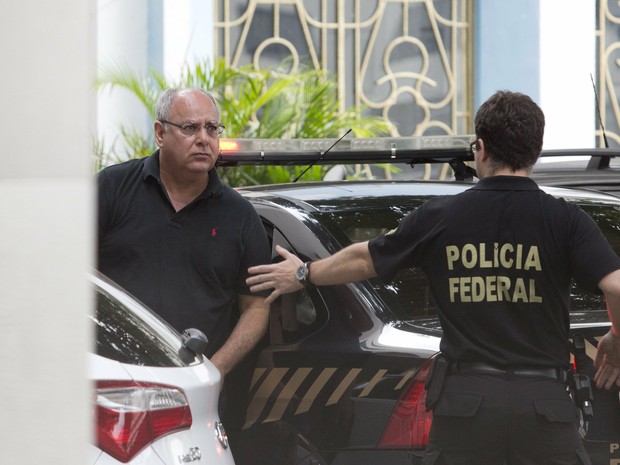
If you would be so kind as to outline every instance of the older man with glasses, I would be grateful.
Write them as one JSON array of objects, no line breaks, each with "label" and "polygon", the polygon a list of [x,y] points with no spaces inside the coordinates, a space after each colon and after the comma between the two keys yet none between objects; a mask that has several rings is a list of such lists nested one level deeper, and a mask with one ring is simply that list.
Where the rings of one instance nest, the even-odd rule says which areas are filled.
[{"label": "older man with glasses", "polygon": [[219,179],[215,166],[219,153],[219,137],[224,129],[216,100],[212,94],[201,89],[167,89],[160,97],[157,104],[157,118],[154,124],[154,136],[159,149],[150,156],[125,162],[102,170],[97,176],[99,192],[98,243],[98,270],[124,287],[178,330],[197,328],[205,332],[209,340],[207,354],[224,377],[250,352],[266,331],[269,309],[263,296],[252,294],[246,284],[247,269],[251,266],[270,262],[270,251],[266,234],[259,217],[249,203]]}]

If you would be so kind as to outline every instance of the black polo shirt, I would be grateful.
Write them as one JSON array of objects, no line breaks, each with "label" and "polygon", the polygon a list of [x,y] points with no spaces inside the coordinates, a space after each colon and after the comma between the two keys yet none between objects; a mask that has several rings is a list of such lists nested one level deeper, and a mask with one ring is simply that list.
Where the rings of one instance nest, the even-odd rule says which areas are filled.
[{"label": "black polo shirt", "polygon": [[99,227],[98,270],[125,288],[180,331],[193,327],[204,331],[209,339],[209,355],[221,346],[229,335],[231,315],[236,294],[251,294],[245,283],[248,266],[271,262],[267,237],[259,217],[249,202],[220,180],[215,169],[210,170],[207,189],[190,204],[176,213],[168,198],[159,176],[159,152],[148,157],[105,168],[97,176],[99,188]]},{"label": "black polo shirt", "polygon": [[400,268],[420,267],[428,276],[432,292],[438,305],[443,332],[441,349],[450,359],[491,363],[502,366],[527,366],[566,367],[569,362],[569,294],[571,278],[586,289],[595,290],[600,279],[620,267],[620,261],[594,221],[579,207],[544,193],[530,177],[497,176],[483,179],[474,187],[458,195],[438,198],[428,201],[403,219],[397,230],[371,240],[369,246],[375,268],[381,278],[389,281]]}]

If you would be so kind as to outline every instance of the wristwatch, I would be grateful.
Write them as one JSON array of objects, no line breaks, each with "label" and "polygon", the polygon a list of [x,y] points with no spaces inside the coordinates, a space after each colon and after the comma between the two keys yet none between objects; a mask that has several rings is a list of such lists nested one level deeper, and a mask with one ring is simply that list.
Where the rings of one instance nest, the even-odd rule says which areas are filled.
[{"label": "wristwatch", "polygon": [[297,280],[305,287],[309,286],[311,284],[309,280],[309,266],[311,262],[305,262],[298,268],[295,275]]}]

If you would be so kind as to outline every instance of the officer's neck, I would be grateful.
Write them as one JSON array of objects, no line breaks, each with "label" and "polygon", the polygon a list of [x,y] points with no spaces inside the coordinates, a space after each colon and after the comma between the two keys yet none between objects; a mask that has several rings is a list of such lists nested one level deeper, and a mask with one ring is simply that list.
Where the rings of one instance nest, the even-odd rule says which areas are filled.
[{"label": "officer's neck", "polygon": [[477,165],[477,171],[479,179],[487,177],[496,176],[516,176],[529,177],[531,173],[531,169],[526,169],[514,170],[508,167],[501,167],[493,169],[487,164],[481,165],[483,166]]},{"label": "officer's neck", "polygon": [[514,171],[510,168],[501,168],[493,170],[489,170],[488,176],[517,176],[530,177],[530,170],[523,169]]}]

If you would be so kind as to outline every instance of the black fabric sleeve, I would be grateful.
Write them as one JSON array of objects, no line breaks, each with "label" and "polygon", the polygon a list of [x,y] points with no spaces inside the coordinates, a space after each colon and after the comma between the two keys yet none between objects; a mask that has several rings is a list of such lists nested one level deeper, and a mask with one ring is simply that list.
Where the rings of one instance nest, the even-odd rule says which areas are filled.
[{"label": "black fabric sleeve", "polygon": [[571,258],[571,268],[576,281],[579,286],[589,291],[597,292],[600,280],[610,273],[620,268],[620,259],[611,247],[608,241],[594,220],[584,211],[580,208],[574,206],[573,220],[571,226],[572,249]]},{"label": "black fabric sleeve", "polygon": [[112,190],[109,185],[109,178],[106,171],[104,170],[98,172],[96,176],[97,190],[97,239],[99,244],[103,236],[108,229],[110,221],[110,207],[111,203],[110,194]]},{"label": "black fabric sleeve", "polygon": [[247,214],[247,221],[244,227],[243,237],[244,245],[244,252],[240,269],[240,273],[236,288],[237,293],[248,295],[257,295],[267,297],[271,291],[269,290],[252,293],[244,281],[249,277],[248,268],[252,266],[263,264],[267,264],[271,262],[271,252],[266,232],[258,215],[248,202],[246,206],[249,210]]},{"label": "black fabric sleeve", "polygon": [[400,269],[415,266],[427,233],[424,228],[425,204],[412,212],[402,219],[398,227],[394,230],[369,240],[369,250],[377,275],[385,282],[390,282]]}]

